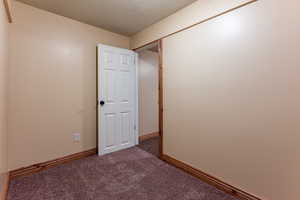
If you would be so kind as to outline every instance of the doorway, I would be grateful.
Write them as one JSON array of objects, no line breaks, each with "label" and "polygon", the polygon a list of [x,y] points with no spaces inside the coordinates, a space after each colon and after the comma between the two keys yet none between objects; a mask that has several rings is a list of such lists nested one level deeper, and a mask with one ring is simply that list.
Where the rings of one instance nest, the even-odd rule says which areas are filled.
[{"label": "doorway", "polygon": [[163,150],[163,109],[162,104],[163,100],[162,81],[162,41],[160,40],[133,51],[100,44],[97,47],[97,100],[98,154],[103,155],[138,145],[144,150],[161,158]]},{"label": "doorway", "polygon": [[161,116],[162,108],[162,102],[161,79],[161,41],[157,41],[135,50],[138,55],[138,89],[139,93],[138,97],[139,107],[139,147],[144,150],[160,158],[162,151],[162,114]]}]

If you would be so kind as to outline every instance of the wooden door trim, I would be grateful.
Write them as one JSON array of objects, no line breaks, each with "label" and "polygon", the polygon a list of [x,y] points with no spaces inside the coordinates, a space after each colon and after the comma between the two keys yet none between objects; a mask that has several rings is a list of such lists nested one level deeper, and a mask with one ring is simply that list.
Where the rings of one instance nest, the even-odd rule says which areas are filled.
[{"label": "wooden door trim", "polygon": [[191,25],[174,32],[168,34],[160,38],[147,43],[138,47],[132,49],[135,51],[147,46],[154,43],[161,41],[161,40],[169,37],[173,35],[184,31],[206,22],[216,18],[224,15],[238,9],[246,6],[253,3],[259,1],[257,0],[252,0],[248,2],[247,2],[233,8],[226,10],[225,11],[211,17],[209,17],[205,19],[195,23]]},{"label": "wooden door trim", "polygon": [[159,94],[159,117],[159,138],[160,136],[159,145],[159,158],[162,158],[163,152],[163,43],[162,38],[161,40],[157,40],[147,44],[140,48],[134,50],[132,50],[136,52],[142,48],[152,44],[157,43],[158,47],[158,56],[159,60],[158,65],[159,65],[158,70],[158,82],[159,88],[158,86]]},{"label": "wooden door trim", "polygon": [[159,79],[158,77],[159,82],[158,85],[159,83],[159,132],[160,136],[159,145],[159,157],[162,158],[163,154],[163,43],[162,39],[158,41],[158,45],[159,63]]},{"label": "wooden door trim", "polygon": [[9,184],[9,173],[5,173],[4,175],[3,173],[3,186],[4,187],[0,188],[0,200],[5,200],[7,199]]},{"label": "wooden door trim", "polygon": [[12,23],[12,16],[11,11],[10,4],[9,0],[3,0],[4,6],[7,14],[8,22],[11,23]]}]

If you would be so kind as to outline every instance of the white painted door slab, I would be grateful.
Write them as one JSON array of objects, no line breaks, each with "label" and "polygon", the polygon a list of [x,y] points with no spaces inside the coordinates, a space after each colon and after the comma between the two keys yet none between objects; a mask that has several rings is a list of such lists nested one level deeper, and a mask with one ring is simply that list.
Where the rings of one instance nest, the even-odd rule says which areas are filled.
[{"label": "white painted door slab", "polygon": [[135,52],[129,50],[99,44],[98,47],[98,109],[99,128],[98,133],[99,155],[102,155],[113,152],[131,147],[137,144],[138,139],[137,122],[137,83],[136,63],[137,56]]}]

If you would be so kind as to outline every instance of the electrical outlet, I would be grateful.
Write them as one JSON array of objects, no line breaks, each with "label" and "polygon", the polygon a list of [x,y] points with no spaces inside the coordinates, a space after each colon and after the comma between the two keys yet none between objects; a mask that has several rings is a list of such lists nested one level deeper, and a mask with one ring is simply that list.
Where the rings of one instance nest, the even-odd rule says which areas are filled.
[{"label": "electrical outlet", "polygon": [[79,142],[81,139],[81,134],[79,133],[73,133],[73,139],[75,142]]}]

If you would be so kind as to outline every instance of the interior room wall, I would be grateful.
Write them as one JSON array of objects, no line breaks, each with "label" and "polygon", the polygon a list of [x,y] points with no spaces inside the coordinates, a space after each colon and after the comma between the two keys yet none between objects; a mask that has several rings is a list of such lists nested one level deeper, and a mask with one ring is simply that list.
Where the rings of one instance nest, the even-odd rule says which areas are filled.
[{"label": "interior room wall", "polygon": [[[71,154],[91,149],[96,147],[96,73],[96,45],[100,43],[129,49],[129,38],[124,36],[113,33],[32,7],[19,2],[13,1],[12,6],[14,13],[14,22],[10,28],[10,41],[9,100],[9,136],[8,140],[9,150],[9,169],[11,170],[29,165],[54,159]],[[81,133],[81,142],[74,142],[72,133]]]},{"label": "interior room wall", "polygon": [[140,136],[159,132],[158,117],[159,102],[158,101],[158,54],[159,53],[147,50],[139,52],[139,70],[138,68],[139,74],[139,124]]},{"label": "interior room wall", "polygon": [[131,39],[131,47],[132,49],[140,47],[143,45],[161,38],[167,35],[175,32],[181,29],[185,28],[198,22],[221,13],[227,10],[231,9],[240,5],[252,1],[250,0],[198,0],[192,4],[182,9],[170,16],[154,24],[134,35]]},{"label": "interior room wall", "polygon": [[300,25],[299,21],[300,3],[296,0],[285,1],[275,0],[264,0],[249,5],[180,33],[167,38],[163,40],[164,102],[164,153],[218,178],[232,185],[266,200],[299,200],[300,155],[300,126],[299,122],[300,112],[300,81],[299,77],[300,71],[299,65],[300,61]]},{"label": "interior room wall", "polygon": [[2,200],[3,196],[4,183],[5,179],[5,175],[7,171],[7,108],[7,86],[8,64],[8,21],[6,13],[3,2],[0,2],[0,199]]}]

